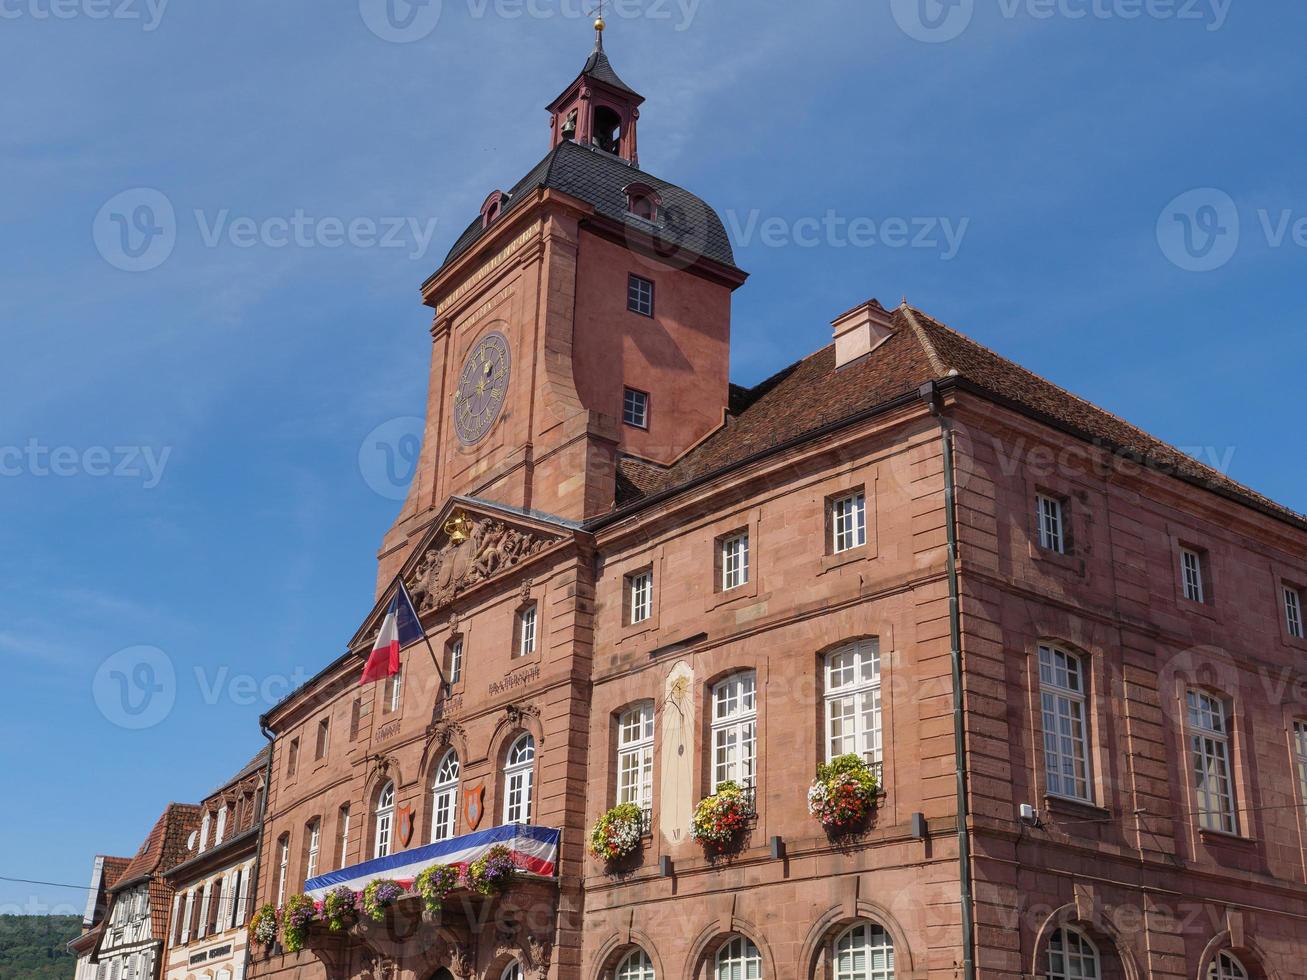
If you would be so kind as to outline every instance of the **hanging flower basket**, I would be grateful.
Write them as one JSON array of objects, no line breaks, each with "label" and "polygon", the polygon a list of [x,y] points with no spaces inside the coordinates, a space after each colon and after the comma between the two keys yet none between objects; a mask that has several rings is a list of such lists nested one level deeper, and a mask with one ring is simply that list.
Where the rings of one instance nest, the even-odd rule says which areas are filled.
[{"label": "hanging flower basket", "polygon": [[453,865],[437,865],[426,869],[419,874],[415,882],[415,889],[422,898],[427,911],[435,913],[440,911],[449,894],[460,885],[460,873],[458,867]]},{"label": "hanging flower basket", "polygon": [[716,793],[703,799],[697,806],[691,822],[690,836],[707,846],[721,851],[735,843],[753,815],[753,809],[749,798],[744,789],[734,782],[729,781],[719,784]]},{"label": "hanging flower basket", "polygon": [[403,887],[395,881],[387,879],[379,879],[367,885],[363,893],[362,908],[363,913],[373,920],[379,922],[384,921],[386,909],[395,903],[404,893]]},{"label": "hanging flower basket", "polygon": [[634,853],[639,849],[643,835],[644,815],[640,807],[632,803],[625,803],[612,808],[599,819],[591,831],[589,838],[589,850],[597,857],[609,862],[617,861]]},{"label": "hanging flower basket", "polygon": [[875,808],[880,787],[877,774],[860,755],[847,754],[819,766],[816,777],[808,792],[808,809],[830,833],[848,832],[863,825]]},{"label": "hanging flower basket", "polygon": [[362,895],[345,886],[340,886],[327,894],[322,905],[322,916],[331,931],[338,932],[347,929],[357,921],[361,904]]},{"label": "hanging flower basket", "polygon": [[306,936],[309,928],[318,915],[319,910],[311,898],[303,895],[295,895],[288,899],[282,913],[282,933],[284,946],[288,952],[297,953],[304,949]]},{"label": "hanging flower basket", "polygon": [[273,905],[265,904],[256,911],[249,924],[249,932],[252,942],[268,951],[276,943],[277,939],[278,920],[277,911]]},{"label": "hanging flower basket", "polygon": [[486,896],[491,896],[506,891],[512,883],[516,873],[510,849],[504,845],[495,845],[482,857],[468,866],[465,875],[465,883],[468,888]]}]

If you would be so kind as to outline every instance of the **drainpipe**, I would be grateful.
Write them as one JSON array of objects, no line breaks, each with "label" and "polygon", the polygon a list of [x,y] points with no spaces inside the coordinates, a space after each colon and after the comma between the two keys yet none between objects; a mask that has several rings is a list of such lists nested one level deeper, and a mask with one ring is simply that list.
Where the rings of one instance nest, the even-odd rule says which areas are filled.
[{"label": "drainpipe", "polygon": [[942,399],[936,382],[932,381],[920,387],[919,394],[940,425],[944,472],[947,545],[947,574],[948,578],[956,786],[957,830],[959,861],[961,912],[963,938],[963,980],[975,980],[975,951],[974,898],[971,865],[971,844],[968,826],[969,814],[962,663],[956,498],[953,431],[942,409]]},{"label": "drainpipe", "polygon": [[[259,722],[261,732],[268,742],[268,756],[265,774],[262,800],[258,815],[259,825],[255,856],[251,878],[250,896],[252,906],[257,901],[266,826],[265,818],[270,796],[270,784],[274,761],[273,754],[275,735],[268,729],[265,716],[261,716]],[[252,942],[247,936],[242,977],[248,976],[252,961]]]}]

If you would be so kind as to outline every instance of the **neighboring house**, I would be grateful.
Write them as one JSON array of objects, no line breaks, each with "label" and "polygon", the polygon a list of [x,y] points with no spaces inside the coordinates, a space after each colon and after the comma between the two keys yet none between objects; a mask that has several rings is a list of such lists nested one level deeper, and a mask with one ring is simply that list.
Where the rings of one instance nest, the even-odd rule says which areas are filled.
[{"label": "neighboring house", "polygon": [[68,949],[78,957],[74,980],[96,980],[97,968],[91,961],[91,955],[99,944],[104,916],[109,904],[109,891],[120,878],[123,872],[131,864],[132,858],[111,857],[102,855],[95,858],[82,925],[83,933],[68,944]]},{"label": "neighboring house", "polygon": [[193,977],[211,980],[243,980],[245,969],[248,921],[253,900],[255,863],[268,752],[266,748],[200,805],[200,830],[191,834],[182,861],[164,874],[174,892],[164,975],[167,980],[188,980]]},{"label": "neighboring house", "polygon": [[185,852],[187,839],[199,827],[200,811],[197,806],[173,803],[158,820],[138,852],[109,890],[109,903],[90,962],[96,967],[95,980],[160,980],[173,889],[163,872],[176,864]]}]

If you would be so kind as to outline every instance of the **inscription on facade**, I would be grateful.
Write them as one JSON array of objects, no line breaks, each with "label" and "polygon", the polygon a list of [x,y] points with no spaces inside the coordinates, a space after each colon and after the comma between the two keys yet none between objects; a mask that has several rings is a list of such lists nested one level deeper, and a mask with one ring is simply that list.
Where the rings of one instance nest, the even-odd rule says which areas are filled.
[{"label": "inscription on facade", "polygon": [[489,686],[489,693],[493,695],[502,693],[531,683],[540,678],[541,671],[538,665],[529,669],[507,675],[500,681],[491,682]]}]

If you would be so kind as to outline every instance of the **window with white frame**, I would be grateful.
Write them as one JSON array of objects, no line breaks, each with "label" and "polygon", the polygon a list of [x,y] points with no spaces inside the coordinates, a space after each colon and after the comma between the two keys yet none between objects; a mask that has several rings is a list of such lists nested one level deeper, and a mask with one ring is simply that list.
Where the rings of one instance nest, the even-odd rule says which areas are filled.
[{"label": "window with white frame", "polygon": [[1201,827],[1233,834],[1237,829],[1235,816],[1231,767],[1230,736],[1226,706],[1224,702],[1204,692],[1191,690],[1187,694],[1187,717],[1197,806]]},{"label": "window with white frame", "polygon": [[1300,590],[1291,586],[1284,586],[1283,591],[1283,596],[1287,631],[1291,637],[1298,639],[1304,639],[1304,623],[1302,611],[1302,594]]},{"label": "window with white frame", "polygon": [[1208,980],[1249,980],[1249,976],[1245,967],[1233,953],[1228,951],[1223,951],[1212,961],[1208,971]]},{"label": "window with white frame", "polygon": [[651,618],[653,605],[653,573],[651,569],[646,569],[627,576],[629,623],[633,625],[643,622]]},{"label": "window with white frame", "polygon": [[652,705],[646,704],[631,709],[621,714],[618,720],[617,799],[618,805],[630,803],[639,806],[647,820],[652,808],[654,731],[654,715]]},{"label": "window with white frame", "polygon": [[392,827],[395,814],[395,784],[387,782],[378,795],[375,816],[374,858],[386,857],[391,853],[392,839]]},{"label": "window with white frame", "polygon": [[531,603],[521,609],[517,616],[517,644],[516,657],[524,657],[532,654],[536,651],[538,614],[536,604]]},{"label": "window with white frame", "polygon": [[866,545],[866,500],[864,492],[859,491],[834,499],[830,505],[830,522],[832,533],[832,551],[837,554]]},{"label": "window with white frame", "polygon": [[722,783],[730,781],[742,787],[752,787],[755,781],[757,725],[756,676],[753,671],[743,671],[727,678],[713,687],[711,731],[713,754],[712,790],[714,794]]},{"label": "window with white frame", "polygon": [[317,876],[321,839],[321,819],[314,819],[308,826],[308,838],[305,877],[306,882]]},{"label": "window with white frame", "polygon": [[1205,603],[1206,590],[1204,580],[1202,556],[1200,552],[1182,547],[1181,552],[1182,582],[1184,598],[1199,603]]},{"label": "window with white frame", "polygon": [[449,685],[457,684],[461,679],[464,655],[464,641],[463,637],[457,637],[450,642],[449,653]]},{"label": "window with white frame", "polygon": [[345,868],[348,863],[347,857],[350,840],[350,829],[351,813],[349,805],[345,805],[340,808],[338,815],[338,829],[339,859],[338,868]]},{"label": "window with white frame", "polygon": [[514,959],[504,970],[501,976],[501,980],[524,980],[524,975],[520,964]]},{"label": "window with white frame", "polygon": [[1037,511],[1039,531],[1039,544],[1042,549],[1059,553],[1066,553],[1066,544],[1063,500],[1044,494],[1037,494]]},{"label": "window with white frame", "polygon": [[656,980],[654,967],[647,954],[642,950],[637,949],[625,957],[621,962],[614,975],[614,980]]},{"label": "window with white frame", "polygon": [[201,825],[198,841],[198,848],[199,852],[203,852],[208,846],[208,839],[210,830],[211,818],[210,813],[206,810],[203,815]]},{"label": "window with white frame", "polygon": [[529,824],[532,816],[533,800],[533,783],[535,752],[534,738],[528,733],[523,733],[517,737],[510,747],[505,759],[504,774],[504,824]]},{"label": "window with white frame", "polygon": [[654,310],[654,282],[630,273],[628,281],[628,310],[652,318]]},{"label": "window with white frame", "polygon": [[400,670],[390,678],[390,690],[389,711],[392,713],[399,711],[402,703],[403,679],[403,669],[401,665]]},{"label": "window with white frame", "polygon": [[285,901],[289,863],[290,845],[289,835],[285,834],[280,839],[278,847],[278,874],[277,907],[283,906]]},{"label": "window with white frame", "polygon": [[1299,779],[1302,803],[1307,806],[1307,720],[1299,720],[1294,723],[1294,744],[1297,774]]},{"label": "window with white frame", "polygon": [[835,942],[833,952],[834,980],[895,980],[894,948],[892,938],[884,928],[876,924],[863,922],[856,925],[844,932]]},{"label": "window with white frame", "polygon": [[1084,661],[1077,655],[1052,646],[1040,645],[1038,649],[1041,705],[1047,790],[1050,794],[1090,802],[1092,789],[1089,771],[1089,745],[1087,733],[1087,686]]},{"label": "window with white frame", "polygon": [[737,936],[725,944],[718,952],[715,959],[715,980],[762,980],[762,960],[758,949],[749,939]]},{"label": "window with white frame", "polygon": [[215,846],[221,844],[224,839],[227,821],[228,807],[224,804],[218,811],[216,820],[215,839]]},{"label": "window with white frame", "polygon": [[1097,948],[1083,933],[1071,927],[1060,927],[1050,935],[1047,951],[1047,980],[1098,980],[1101,976],[1101,965]]},{"label": "window with white frame", "polygon": [[857,754],[870,763],[880,762],[882,755],[882,733],[881,682],[879,640],[872,638],[843,646],[830,652],[825,659],[825,707],[827,738],[827,762],[845,754]]},{"label": "window with white frame", "polygon": [[726,592],[748,583],[750,574],[750,550],[749,533],[745,531],[723,538],[720,545],[721,589]]},{"label": "window with white frame", "polygon": [[623,403],[623,420],[625,424],[642,429],[649,429],[649,397],[647,393],[636,389],[625,388]]},{"label": "window with white frame", "polygon": [[439,841],[454,837],[460,769],[459,756],[451,748],[444,756],[438,766],[434,782],[433,793],[432,842]]}]

